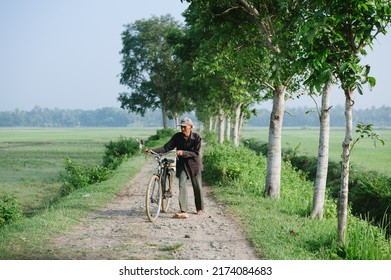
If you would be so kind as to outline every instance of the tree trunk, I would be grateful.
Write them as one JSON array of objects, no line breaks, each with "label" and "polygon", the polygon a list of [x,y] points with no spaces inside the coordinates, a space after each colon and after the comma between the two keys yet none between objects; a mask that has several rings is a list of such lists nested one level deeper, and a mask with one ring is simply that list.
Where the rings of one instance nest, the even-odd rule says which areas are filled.
[{"label": "tree trunk", "polygon": [[235,118],[233,130],[233,145],[236,147],[240,146],[239,145],[239,135],[241,120],[241,108],[242,104],[240,103],[235,105]]},{"label": "tree trunk", "polygon": [[224,140],[225,132],[225,120],[224,113],[222,109],[220,109],[219,112],[219,124],[218,139],[218,143],[221,144],[223,143],[225,139]]},{"label": "tree trunk", "polygon": [[285,90],[285,86],[279,86],[274,89],[273,95],[273,105],[271,114],[270,118],[269,133],[268,144],[267,165],[266,184],[265,191],[265,195],[271,198],[275,199],[279,198],[280,192],[281,170],[281,137],[283,118],[285,103],[284,94]]},{"label": "tree trunk", "polygon": [[323,219],[325,196],[326,186],[328,169],[329,153],[329,145],[330,123],[330,110],[329,101],[331,93],[332,87],[332,83],[330,82],[325,85],[323,89],[322,98],[321,110],[320,115],[320,130],[318,151],[317,168],[315,184],[314,191],[312,211],[310,217],[310,218],[315,219]]},{"label": "tree trunk", "polygon": [[242,128],[243,128],[244,120],[244,113],[242,108],[243,104],[241,107],[240,113],[239,124],[238,136],[238,140],[240,140],[240,136]]},{"label": "tree trunk", "polygon": [[348,205],[349,180],[350,164],[350,146],[352,139],[352,128],[353,130],[352,120],[353,110],[352,110],[354,103],[352,99],[353,93],[352,89],[345,89],[345,125],[346,123],[345,132],[345,137],[342,146],[343,151],[342,154],[341,181],[341,186],[340,191],[338,197],[338,240],[341,245],[344,245],[347,225]]},{"label": "tree trunk", "polygon": [[218,126],[219,122],[219,116],[215,116],[214,125],[213,131],[217,131]]},{"label": "tree trunk", "polygon": [[168,127],[168,119],[166,111],[164,106],[162,106],[162,114],[163,128],[167,129]]},{"label": "tree trunk", "polygon": [[213,116],[209,117],[209,132],[212,132],[213,130],[213,117],[211,117]]},{"label": "tree trunk", "polygon": [[180,122],[179,119],[179,114],[177,113],[175,113],[175,125],[174,123],[175,127],[173,128],[178,129],[179,129],[179,126],[178,126]]},{"label": "tree trunk", "polygon": [[231,118],[229,114],[226,118],[226,132],[225,130],[226,135],[226,139],[230,141],[231,139]]}]

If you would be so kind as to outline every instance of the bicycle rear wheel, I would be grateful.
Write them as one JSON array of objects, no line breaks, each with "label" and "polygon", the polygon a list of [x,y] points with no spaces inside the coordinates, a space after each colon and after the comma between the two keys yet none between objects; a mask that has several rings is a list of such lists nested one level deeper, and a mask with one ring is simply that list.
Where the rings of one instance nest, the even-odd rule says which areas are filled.
[{"label": "bicycle rear wheel", "polygon": [[151,222],[155,222],[160,212],[162,203],[162,190],[159,176],[155,175],[153,175],[150,180],[147,188],[146,197],[146,213],[148,218]]},{"label": "bicycle rear wheel", "polygon": [[162,209],[164,213],[168,212],[172,195],[172,190],[173,174],[171,171],[167,171],[162,178],[162,186],[163,192],[162,205]]}]

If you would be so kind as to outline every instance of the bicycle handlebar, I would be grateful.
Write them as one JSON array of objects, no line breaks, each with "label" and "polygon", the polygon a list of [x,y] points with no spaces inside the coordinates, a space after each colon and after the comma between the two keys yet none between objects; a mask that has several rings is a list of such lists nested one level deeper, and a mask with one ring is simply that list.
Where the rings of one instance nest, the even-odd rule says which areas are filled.
[{"label": "bicycle handlebar", "polygon": [[171,150],[166,153],[162,154],[154,152],[153,150],[147,149],[146,152],[151,154],[156,155],[162,156],[170,153],[176,153],[176,150]]},{"label": "bicycle handlebar", "polygon": [[165,155],[169,154],[170,153],[174,153],[176,157],[177,161],[178,160],[178,156],[176,154],[176,149],[168,151],[167,153],[162,154],[154,152],[153,150],[148,149],[144,152],[152,154],[160,158]]}]

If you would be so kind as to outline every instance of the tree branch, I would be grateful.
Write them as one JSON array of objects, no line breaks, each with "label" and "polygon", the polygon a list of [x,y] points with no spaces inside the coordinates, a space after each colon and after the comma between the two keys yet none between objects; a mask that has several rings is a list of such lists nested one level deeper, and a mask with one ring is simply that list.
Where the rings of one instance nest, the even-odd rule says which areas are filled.
[{"label": "tree branch", "polygon": [[236,6],[232,6],[234,7],[229,8],[221,13],[217,14],[212,14],[215,16],[221,16],[231,11],[231,10],[238,9],[241,7],[238,5]]}]

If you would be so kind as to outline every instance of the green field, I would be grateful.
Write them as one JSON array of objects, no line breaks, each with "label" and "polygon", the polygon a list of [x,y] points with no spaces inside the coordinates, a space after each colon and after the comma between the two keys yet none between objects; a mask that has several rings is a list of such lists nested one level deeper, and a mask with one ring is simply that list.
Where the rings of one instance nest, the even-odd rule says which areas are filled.
[{"label": "green field", "polygon": [[92,165],[101,164],[104,151],[104,145],[121,137],[130,137],[144,139],[155,133],[156,128],[122,128],[118,129],[96,128],[59,129],[23,128],[1,128],[0,133],[0,195],[11,194],[17,197],[26,213],[31,213],[44,208],[48,205],[60,188],[62,183],[61,174],[64,170],[65,157],[69,157],[72,161]]},{"label": "green field", "polygon": [[[379,134],[380,138],[385,141],[385,146],[378,142],[375,148],[373,145],[373,141],[366,139],[360,140],[355,146],[352,152],[351,161],[352,167],[360,170],[375,171],[386,175],[390,175],[391,157],[391,130],[379,130],[375,133]],[[319,130],[307,128],[306,129],[294,128],[284,128],[282,134],[282,142],[283,148],[294,148],[298,147],[298,153],[303,154],[317,157],[319,137]],[[339,128],[333,128],[330,132],[329,156],[331,161],[339,162],[341,160],[342,148],[342,143],[344,139],[344,130]],[[255,138],[265,142],[268,142],[268,128],[263,128],[245,127],[242,132],[242,138]],[[353,138],[359,136],[354,134]]]}]

